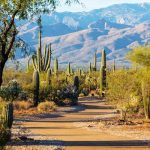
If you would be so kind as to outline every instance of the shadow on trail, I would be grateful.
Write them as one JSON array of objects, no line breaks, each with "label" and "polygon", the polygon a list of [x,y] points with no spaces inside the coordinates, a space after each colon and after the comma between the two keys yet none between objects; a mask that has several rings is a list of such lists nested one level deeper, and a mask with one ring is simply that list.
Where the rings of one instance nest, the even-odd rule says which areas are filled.
[{"label": "shadow on trail", "polygon": [[122,141],[66,141],[50,140],[28,140],[30,141],[26,140],[28,141],[22,141],[13,143],[14,146],[24,146],[26,145],[31,146],[44,145],[42,146],[56,145],[73,146],[100,146],[105,147],[103,146],[118,147],[145,147],[147,146],[148,148],[148,144],[150,141],[135,140],[129,141],[128,140]]},{"label": "shadow on trail", "polygon": [[113,146],[117,147],[128,146],[126,147],[133,146],[148,146],[148,144],[150,141],[134,140],[130,141],[126,140],[124,141],[66,141],[66,146]]}]

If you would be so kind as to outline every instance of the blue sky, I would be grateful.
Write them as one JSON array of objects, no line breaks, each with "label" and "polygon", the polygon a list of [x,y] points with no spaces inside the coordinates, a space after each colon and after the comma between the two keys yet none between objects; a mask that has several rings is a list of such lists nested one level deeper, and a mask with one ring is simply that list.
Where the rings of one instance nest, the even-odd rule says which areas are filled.
[{"label": "blue sky", "polygon": [[137,3],[150,2],[150,0],[80,0],[80,2],[83,2],[85,6],[86,7],[83,7],[79,5],[69,6],[70,7],[66,6],[63,5],[56,10],[58,11],[62,11],[60,12],[65,11],[77,12],[82,11],[87,11],[99,8],[107,7],[107,6],[115,4],[128,3]]}]

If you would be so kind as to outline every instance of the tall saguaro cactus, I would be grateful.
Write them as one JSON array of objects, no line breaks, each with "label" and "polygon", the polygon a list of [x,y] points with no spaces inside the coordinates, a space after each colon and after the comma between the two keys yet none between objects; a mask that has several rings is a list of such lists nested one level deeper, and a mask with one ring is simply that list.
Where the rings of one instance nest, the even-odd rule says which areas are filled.
[{"label": "tall saguaro cactus", "polygon": [[11,128],[13,123],[13,104],[10,102],[6,104],[5,105],[3,108],[2,115],[3,123],[6,128]]},{"label": "tall saguaro cactus", "polygon": [[96,53],[95,51],[94,58],[94,62],[93,71],[96,71],[97,69],[97,58]]},{"label": "tall saguaro cactus", "polygon": [[74,81],[74,85],[75,91],[78,91],[79,89],[79,77],[77,76],[75,76]]},{"label": "tall saguaro cactus", "polygon": [[51,56],[52,52],[51,48],[51,44],[50,44],[47,46],[45,46],[44,55],[42,55],[42,31],[41,16],[38,20],[39,30],[39,45],[35,56],[34,54],[32,57],[32,60],[34,69],[40,71],[38,72],[46,71],[50,68],[51,60]]},{"label": "tall saguaro cactus", "polygon": [[70,75],[71,73],[71,66],[70,62],[68,63],[67,74]]},{"label": "tall saguaro cactus", "polygon": [[33,100],[34,106],[37,106],[39,101],[39,94],[40,80],[39,73],[36,69],[33,74],[33,86],[34,90],[33,88],[34,92],[34,99]]},{"label": "tall saguaro cactus", "polygon": [[57,74],[58,70],[58,59],[56,58],[54,62],[54,73]]},{"label": "tall saguaro cactus", "polygon": [[51,60],[51,56],[52,52],[51,48],[51,44],[47,45],[49,46],[45,46],[44,56],[42,56],[41,51],[41,50],[39,47],[35,56],[34,54],[32,57],[32,59],[34,69],[40,71],[38,72],[46,71],[50,68]]},{"label": "tall saguaro cactus", "polygon": [[102,93],[103,93],[106,87],[106,54],[104,48],[102,51],[101,67],[100,68],[100,89]]}]

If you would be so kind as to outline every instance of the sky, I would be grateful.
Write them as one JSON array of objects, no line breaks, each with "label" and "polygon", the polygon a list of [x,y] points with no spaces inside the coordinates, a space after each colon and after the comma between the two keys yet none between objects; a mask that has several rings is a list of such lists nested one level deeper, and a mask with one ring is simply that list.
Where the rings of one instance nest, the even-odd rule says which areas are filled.
[{"label": "sky", "polygon": [[58,7],[56,11],[60,12],[67,11],[74,12],[89,11],[95,9],[103,8],[114,4],[129,3],[140,3],[149,2],[150,4],[150,0],[80,0],[80,2],[83,2],[85,6],[84,7],[80,5],[75,4],[71,6],[68,6],[62,5],[59,7]]}]

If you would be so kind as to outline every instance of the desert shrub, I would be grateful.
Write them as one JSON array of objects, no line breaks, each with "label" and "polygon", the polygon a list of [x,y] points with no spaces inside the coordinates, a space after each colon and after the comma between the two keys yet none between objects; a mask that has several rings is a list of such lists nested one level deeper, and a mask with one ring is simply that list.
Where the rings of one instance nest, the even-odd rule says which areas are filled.
[{"label": "desert shrub", "polygon": [[33,106],[33,104],[31,102],[27,101],[17,101],[13,102],[14,109],[18,111],[23,110],[27,110]]},{"label": "desert shrub", "polygon": [[37,108],[39,112],[49,112],[57,110],[56,109],[56,104],[55,103],[51,101],[52,102],[47,101],[45,102],[41,102],[38,106]]},{"label": "desert shrub", "polygon": [[10,100],[14,100],[18,98],[20,91],[21,93],[21,88],[19,84],[18,84],[16,80],[13,80],[9,82],[7,86],[4,86],[0,87],[0,97],[4,99],[2,100],[6,100],[6,101]]},{"label": "desert shrub", "polygon": [[108,99],[110,103],[114,104],[117,108],[121,110],[122,114],[121,114],[122,119],[126,119],[126,116],[127,112],[130,112],[134,110],[134,111],[138,111],[141,100],[141,84],[139,79],[138,81],[138,74],[136,71],[128,70],[118,70],[114,72],[109,74],[107,79],[108,83],[107,98]]},{"label": "desert shrub", "polygon": [[150,70],[146,69],[147,70],[143,70],[143,74],[142,77],[143,75],[142,82],[142,97],[144,106],[144,110],[146,119],[150,119]]},{"label": "desert shrub", "polygon": [[4,146],[6,142],[10,139],[11,134],[10,130],[5,128],[1,125],[0,126],[0,148],[1,150],[2,146]]},{"label": "desert shrub", "polygon": [[84,93],[80,93],[79,96],[80,97],[84,97],[85,96]]}]

